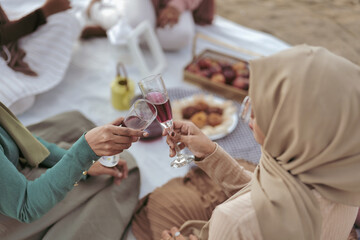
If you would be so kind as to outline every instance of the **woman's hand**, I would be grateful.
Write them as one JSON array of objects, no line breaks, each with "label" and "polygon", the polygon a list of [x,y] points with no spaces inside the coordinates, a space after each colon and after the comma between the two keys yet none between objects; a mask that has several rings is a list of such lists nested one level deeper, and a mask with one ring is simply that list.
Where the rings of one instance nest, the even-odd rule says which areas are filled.
[{"label": "woman's hand", "polygon": [[[180,233],[178,228],[177,227],[173,227],[169,230],[164,230],[161,235],[161,240],[185,240],[184,236]],[[191,234],[189,236],[189,240],[197,240],[199,239],[195,236]]]},{"label": "woman's hand", "polygon": [[45,4],[42,7],[43,12],[45,16],[46,17],[47,17],[53,14],[67,10],[71,8],[70,1],[68,0],[46,0]]},{"label": "woman's hand", "polygon": [[157,26],[162,28],[168,25],[171,27],[177,23],[179,19],[180,13],[176,8],[171,6],[167,6],[160,12],[157,21]]},{"label": "woman's hand", "polygon": [[104,166],[99,162],[98,161],[93,164],[88,171],[88,175],[93,176],[106,175],[110,175],[114,177],[114,182],[116,185],[120,185],[122,180],[127,178],[128,176],[128,171],[127,164],[125,160],[120,159],[117,165],[113,167],[106,167]]},{"label": "woman's hand", "polygon": [[115,155],[130,147],[132,143],[138,141],[139,137],[147,136],[148,134],[147,132],[118,126],[123,122],[123,118],[120,118],[113,122],[113,123],[98,127],[91,130],[85,134],[85,138],[89,145],[96,155],[101,156],[110,156]]},{"label": "woman's hand", "polygon": [[165,129],[163,132],[163,136],[167,135],[167,142],[170,148],[170,157],[174,157],[176,153],[175,150],[175,144],[180,143],[179,148],[182,149],[186,146],[196,157],[201,158],[207,157],[209,155],[214,152],[215,148],[216,148],[216,144],[209,139],[202,131],[191,122],[187,121],[174,121],[173,124],[174,133],[168,135]]}]

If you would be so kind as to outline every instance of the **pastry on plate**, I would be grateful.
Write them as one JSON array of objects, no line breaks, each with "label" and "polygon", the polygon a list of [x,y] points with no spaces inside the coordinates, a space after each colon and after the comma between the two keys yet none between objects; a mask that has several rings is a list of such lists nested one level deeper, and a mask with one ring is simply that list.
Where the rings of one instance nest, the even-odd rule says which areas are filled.
[{"label": "pastry on plate", "polygon": [[173,101],[172,106],[173,115],[175,120],[190,120],[203,131],[206,135],[210,137],[219,134],[226,134],[233,130],[232,128],[234,125],[234,114],[236,117],[236,108],[234,103],[230,100],[225,100],[215,97],[211,95],[197,94],[190,97],[185,98]]}]

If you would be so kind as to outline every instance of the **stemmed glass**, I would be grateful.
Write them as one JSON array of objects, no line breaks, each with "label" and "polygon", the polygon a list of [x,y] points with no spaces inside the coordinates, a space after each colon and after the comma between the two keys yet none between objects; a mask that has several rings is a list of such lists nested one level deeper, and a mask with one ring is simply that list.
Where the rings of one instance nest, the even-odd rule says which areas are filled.
[{"label": "stemmed glass", "polygon": [[[139,130],[143,130],[147,128],[155,119],[157,115],[157,111],[155,107],[152,103],[145,99],[137,99],[131,107],[124,120],[120,127],[125,127],[134,129]],[[112,167],[118,164],[119,158],[118,154],[113,156],[102,156],[99,160],[101,164],[107,167]]]},{"label": "stemmed glass", "polygon": [[[145,78],[141,80],[138,84],[144,98],[152,103],[156,107],[157,111],[157,119],[160,124],[167,130],[168,134],[172,133],[174,131],[173,128],[172,112],[170,102],[166,88],[163,80],[161,74],[156,74],[158,75],[153,75]],[[187,155],[180,152],[178,145],[175,145],[176,157],[171,163],[171,167],[177,168],[182,167],[188,164],[194,160],[194,157],[191,155]]]},{"label": "stemmed glass", "polygon": [[251,100],[249,96],[246,96],[243,100],[240,107],[240,113],[239,115],[241,120],[248,124],[250,122],[251,116]]}]

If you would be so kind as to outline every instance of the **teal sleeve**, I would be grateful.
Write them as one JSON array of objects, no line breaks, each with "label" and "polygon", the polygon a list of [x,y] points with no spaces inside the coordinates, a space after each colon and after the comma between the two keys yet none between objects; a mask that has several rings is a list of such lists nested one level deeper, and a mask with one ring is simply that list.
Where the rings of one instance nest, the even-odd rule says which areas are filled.
[{"label": "teal sleeve", "polygon": [[6,157],[3,151],[0,151],[0,175],[3,179],[0,182],[0,213],[16,219],[22,222],[28,223],[40,218],[65,197],[67,193],[74,187],[74,183],[78,181],[82,176],[82,172],[88,169],[92,164],[92,160],[98,158],[86,141],[83,135],[66,153],[56,165],[48,170],[38,178],[33,181],[27,180]]},{"label": "teal sleeve", "polygon": [[59,147],[56,144],[50,143],[39,137],[35,136],[49,151],[50,153],[50,155],[40,164],[46,167],[52,167],[66,154],[67,150]]}]

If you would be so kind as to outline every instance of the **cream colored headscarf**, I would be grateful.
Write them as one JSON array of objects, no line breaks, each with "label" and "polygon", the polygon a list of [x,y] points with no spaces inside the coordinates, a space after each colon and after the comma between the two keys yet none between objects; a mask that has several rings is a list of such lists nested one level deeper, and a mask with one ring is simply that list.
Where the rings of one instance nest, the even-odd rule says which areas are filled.
[{"label": "cream colored headscarf", "polygon": [[250,86],[250,94],[257,123],[266,136],[262,149],[262,157],[252,182],[251,191],[252,201],[264,239],[298,239],[311,240],[320,238],[321,228],[321,219],[319,207],[309,187],[313,187],[324,197],[334,202],[356,206],[360,206],[360,68],[349,61],[330,52],[323,48],[300,45],[272,56],[252,61],[250,65],[251,73]]},{"label": "cream colored headscarf", "polygon": [[40,163],[50,154],[47,148],[44,146],[30,133],[28,129],[24,127],[22,123],[11,113],[9,109],[0,102],[0,126],[4,128],[7,132],[13,139],[19,148],[25,158],[20,159],[23,163],[27,163],[31,166],[36,167]]}]

